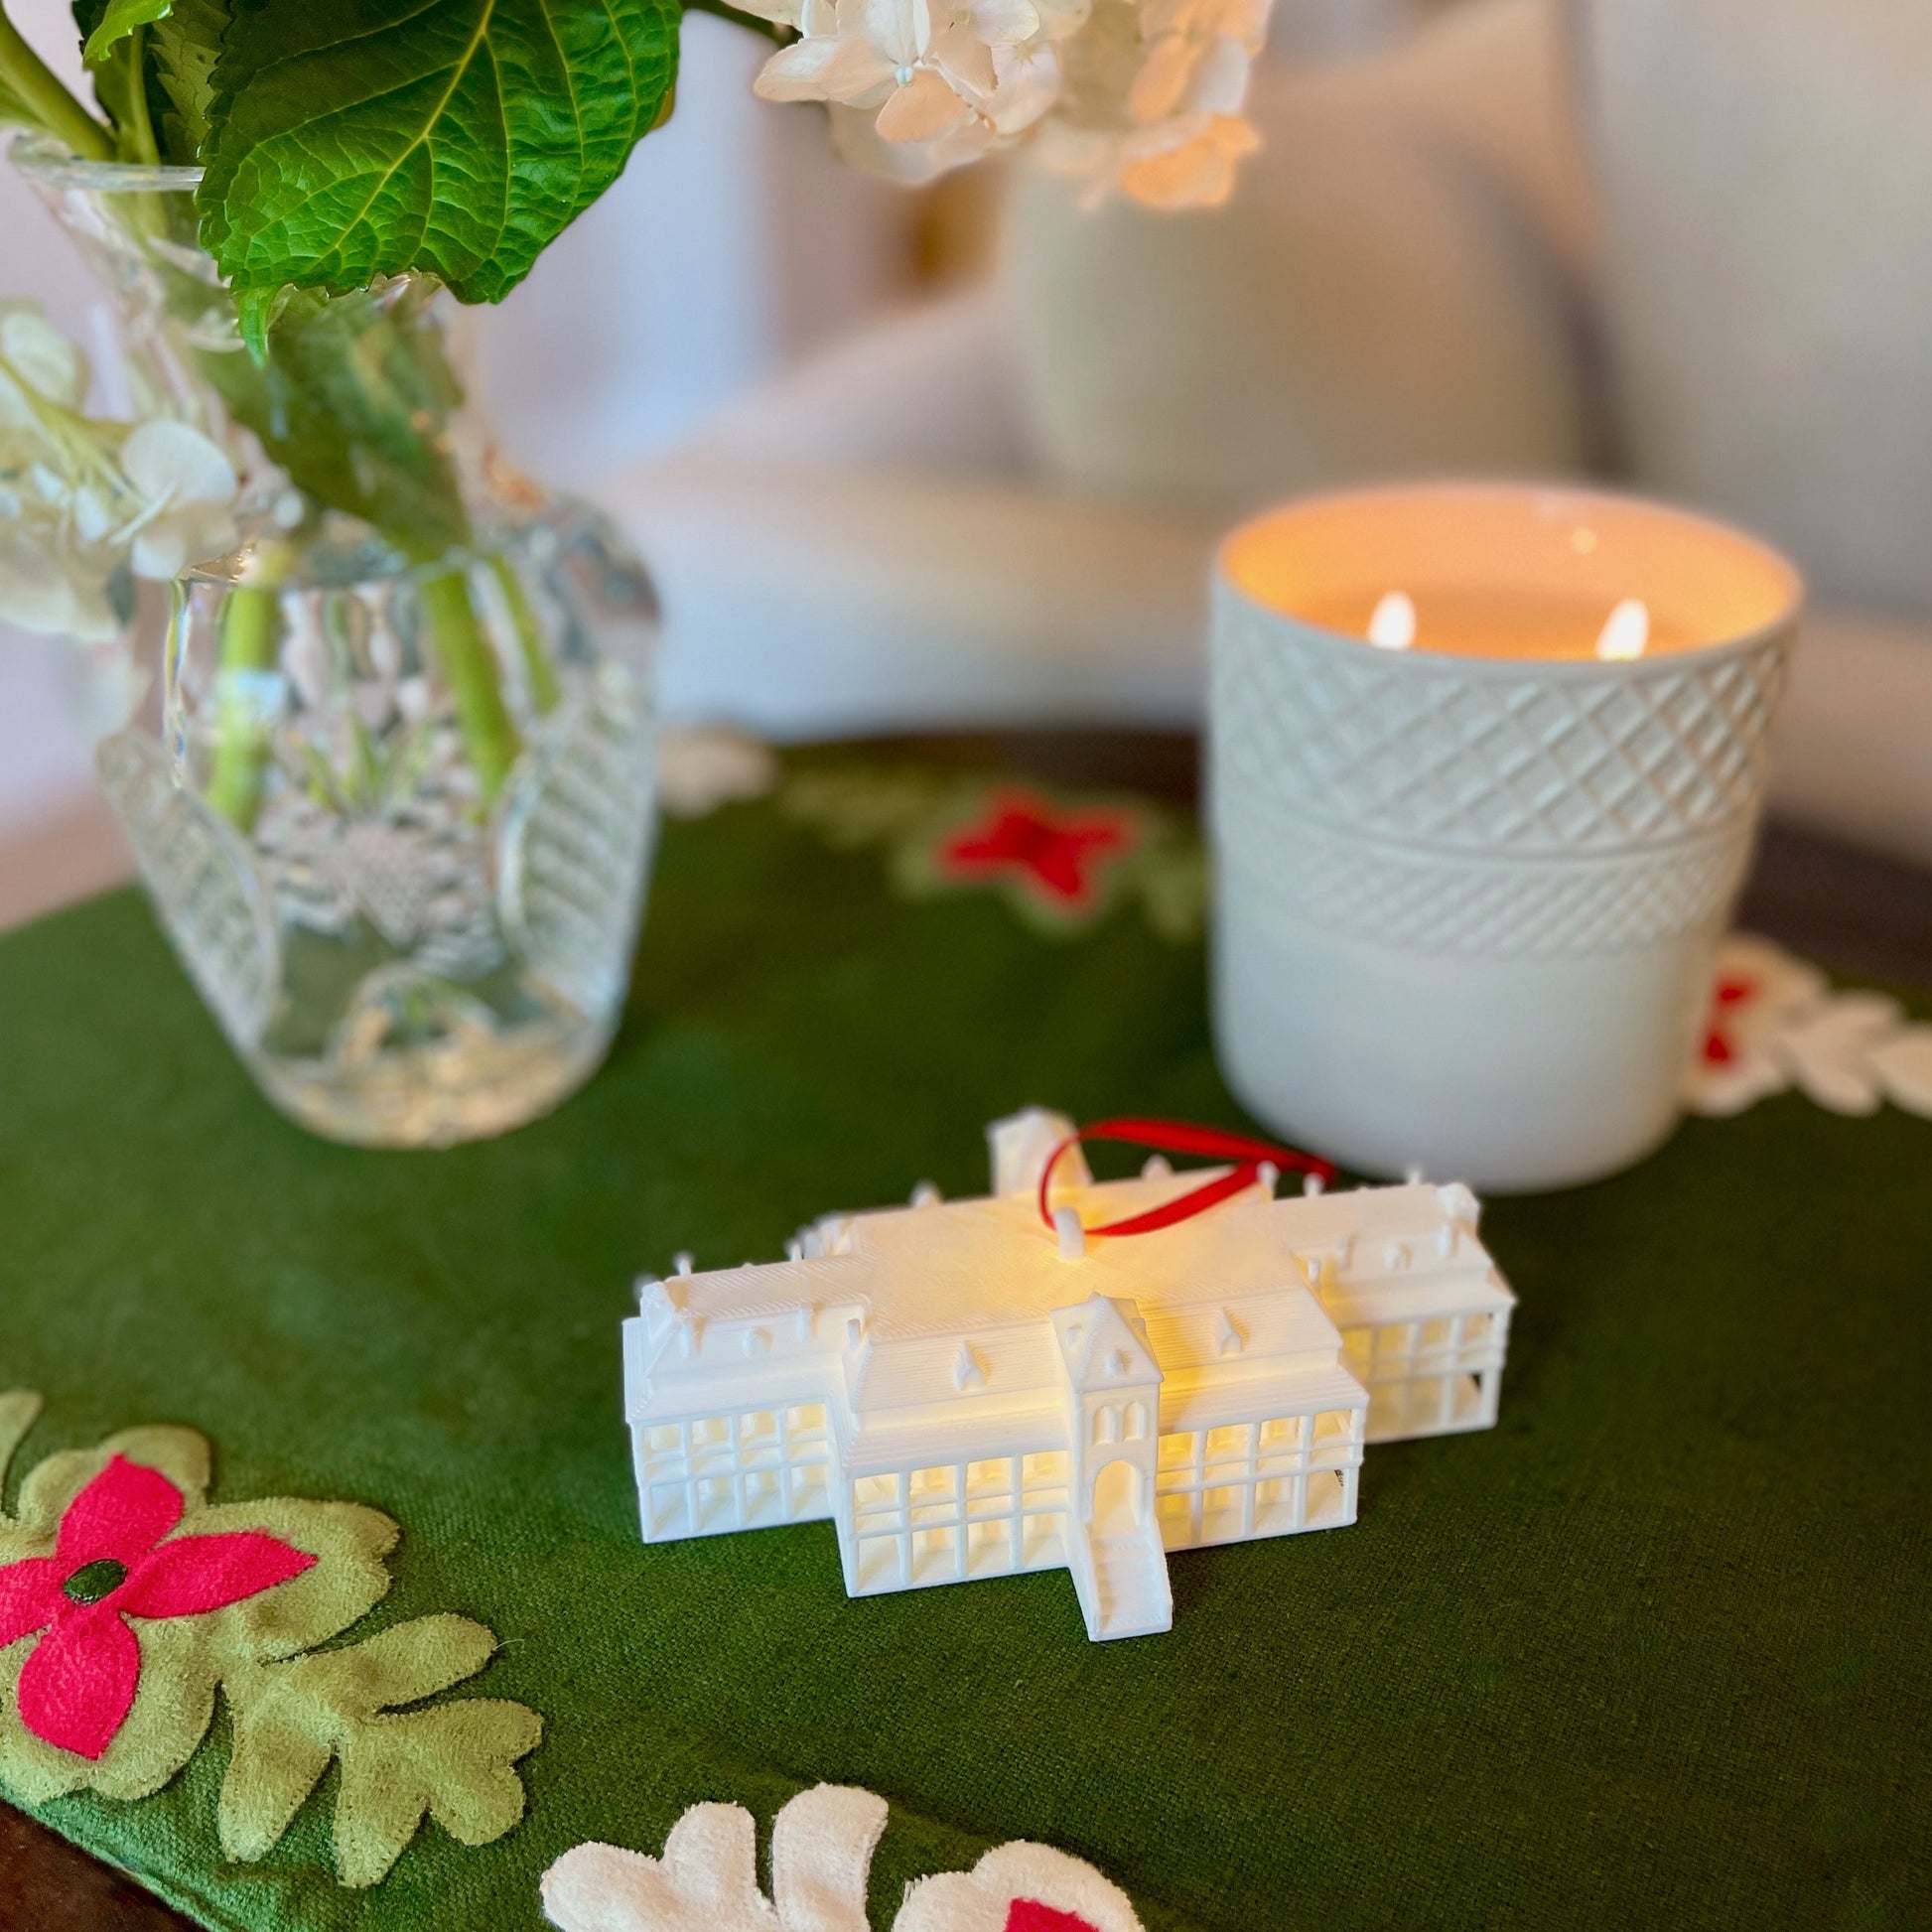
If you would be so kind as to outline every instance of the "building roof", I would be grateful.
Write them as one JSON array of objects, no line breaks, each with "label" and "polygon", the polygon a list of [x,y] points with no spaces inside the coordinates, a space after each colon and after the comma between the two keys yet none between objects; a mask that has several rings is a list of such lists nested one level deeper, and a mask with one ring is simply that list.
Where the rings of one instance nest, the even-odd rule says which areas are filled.
[{"label": "building roof", "polygon": [[[729,1372],[735,1382],[772,1388],[822,1377],[830,1360],[842,1360],[852,1412],[859,1425],[932,1405],[971,1410],[984,1426],[1024,1416],[1054,1397],[1069,1372],[1077,1387],[1093,1380],[1095,1324],[1060,1312],[1086,1306],[1129,1305],[1138,1326],[1113,1352],[1147,1350],[1164,1369],[1243,1383],[1319,1370],[1335,1363],[1340,1337],[1316,1291],[1344,1320],[1366,1296],[1390,1289],[1404,1308],[1426,1288],[1467,1308],[1500,1294],[1474,1229],[1476,1205],[1464,1189],[1419,1185],[1278,1199],[1260,1185],[1174,1227],[1126,1238],[1090,1237],[1070,1258],[1041,1218],[1032,1191],[828,1217],[813,1230],[799,1259],[677,1278],[649,1292],[636,1363],[669,1397],[672,1384]],[[1197,1172],[1054,1187],[1054,1205],[1073,1207],[1087,1228],[1125,1218],[1188,1193],[1207,1176]]]}]

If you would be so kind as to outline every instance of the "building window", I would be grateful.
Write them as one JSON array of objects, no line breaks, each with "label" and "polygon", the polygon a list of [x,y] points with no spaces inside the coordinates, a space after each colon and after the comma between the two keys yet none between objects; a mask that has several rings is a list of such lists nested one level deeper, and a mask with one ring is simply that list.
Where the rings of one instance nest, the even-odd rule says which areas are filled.
[{"label": "building window", "polygon": [[822,1403],[651,1425],[638,1433],[639,1481],[650,1498],[646,1535],[657,1537],[813,1519],[828,1514],[831,1444]]},{"label": "building window", "polygon": [[897,1535],[862,1536],[857,1539],[856,1588],[860,1593],[901,1587],[904,1582],[900,1539]]},{"label": "building window", "polygon": [[1030,1569],[1056,1567],[1064,1564],[1064,1511],[1050,1511],[1025,1515],[1021,1566]]},{"label": "building window", "polygon": [[911,1576],[913,1584],[934,1584],[957,1581],[961,1573],[957,1558],[957,1539],[950,1529],[929,1528],[913,1531],[911,1537]]},{"label": "building window", "polygon": [[852,1489],[856,1591],[862,1592],[1009,1574],[1034,1562],[1062,1561],[1062,1523],[1066,1503],[1065,1452],[1057,1451],[1037,1455],[982,1458],[966,1464],[929,1465],[903,1475],[886,1471],[854,1478]]},{"label": "building window", "polygon": [[1019,1558],[1015,1548],[1015,1535],[1019,1519],[1010,1515],[1002,1518],[968,1522],[966,1545],[966,1575],[973,1577],[1006,1575],[1019,1567]]},{"label": "building window", "polygon": [[1264,1534],[1287,1533],[1346,1520],[1352,1506],[1354,1471],[1361,1458],[1361,1414],[1360,1410],[1270,1418],[1251,1424],[1222,1425],[1203,1433],[1173,1432],[1159,1437],[1157,1451],[1157,1515],[1166,1547],[1171,1550]]}]

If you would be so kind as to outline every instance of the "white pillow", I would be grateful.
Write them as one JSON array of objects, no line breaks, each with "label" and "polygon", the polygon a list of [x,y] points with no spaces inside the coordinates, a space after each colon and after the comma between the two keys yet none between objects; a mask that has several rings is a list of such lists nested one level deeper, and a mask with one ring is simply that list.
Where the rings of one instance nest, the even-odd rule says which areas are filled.
[{"label": "white pillow", "polygon": [[1793,552],[1824,596],[1868,608],[1932,616],[1932,6],[1925,0],[1574,0],[1584,59],[1587,106],[1605,199],[1608,314],[1623,451],[1638,484],[1715,507],[1755,526]]},{"label": "white pillow", "polygon": [[1227,208],[1167,214],[1118,204],[1085,212],[1063,185],[1028,172],[1016,186],[1008,232],[1013,345],[1038,462],[1049,477],[1092,490],[1231,510],[1306,487],[1415,471],[1569,473],[1584,467],[1590,437],[1575,274],[1584,254],[1554,11],[1548,0],[1483,0],[1449,17],[1395,56],[1329,71],[1259,73],[1250,109],[1265,139]]}]

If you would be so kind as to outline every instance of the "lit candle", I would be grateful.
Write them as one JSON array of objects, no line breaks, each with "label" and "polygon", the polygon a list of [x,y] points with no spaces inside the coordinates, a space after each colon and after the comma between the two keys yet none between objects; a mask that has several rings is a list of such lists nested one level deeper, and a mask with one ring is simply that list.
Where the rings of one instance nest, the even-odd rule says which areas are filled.
[{"label": "lit candle", "polygon": [[1635,499],[1565,490],[1446,485],[1346,494],[1309,500],[1262,518],[1230,538],[1223,560],[1228,576],[1258,601],[1317,628],[1396,650],[1484,658],[1630,661],[1691,651],[1751,629],[1753,610],[1774,608],[1788,592],[1789,569],[1746,537],[1699,517]]},{"label": "lit candle", "polygon": [[1222,546],[1215,585],[1209,799],[1215,846],[1215,1034],[1224,1074],[1250,1108],[1289,1138],[1357,1169],[1510,1188],[1564,1184],[1615,1170],[1656,1144],[1676,1121],[1680,1076],[1709,995],[1711,956],[1746,868],[1762,784],[1766,736],[1802,590],[1791,566],[1748,536],[1695,515],[1625,497],[1549,487],[1466,484],[1367,490],[1293,503],[1241,527]]}]

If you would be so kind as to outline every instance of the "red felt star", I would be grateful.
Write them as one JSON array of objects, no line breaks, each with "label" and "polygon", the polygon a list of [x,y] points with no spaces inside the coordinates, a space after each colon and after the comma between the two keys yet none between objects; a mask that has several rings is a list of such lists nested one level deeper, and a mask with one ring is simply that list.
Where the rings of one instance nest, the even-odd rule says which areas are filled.
[{"label": "red felt star", "polygon": [[1139,829],[1129,812],[1096,808],[1063,812],[1039,796],[1017,790],[994,793],[982,818],[948,835],[934,855],[940,875],[956,882],[998,879],[1014,881],[1057,911],[1082,912],[1094,908],[1105,867],[1133,848]]}]

